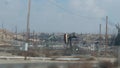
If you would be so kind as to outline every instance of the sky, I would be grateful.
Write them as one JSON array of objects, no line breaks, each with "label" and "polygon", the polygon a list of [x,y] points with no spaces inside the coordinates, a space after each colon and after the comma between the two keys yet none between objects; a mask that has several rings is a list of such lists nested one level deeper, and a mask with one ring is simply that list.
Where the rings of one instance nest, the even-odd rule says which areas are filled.
[{"label": "sky", "polygon": [[[99,25],[102,24],[102,32],[105,33],[105,19],[107,15],[109,19],[109,26],[108,24],[109,31],[110,33],[114,33],[114,30],[116,30],[114,25],[120,22],[120,14],[119,16],[120,8],[119,10],[120,4],[120,0],[31,0],[31,4],[30,21],[30,27],[31,33],[34,29],[37,32],[68,32],[85,33],[99,33]],[[28,4],[28,0],[0,0],[0,28],[2,28],[2,23],[4,27],[5,28],[9,30],[15,31],[15,28],[17,25],[18,31],[26,31],[27,13]]]}]

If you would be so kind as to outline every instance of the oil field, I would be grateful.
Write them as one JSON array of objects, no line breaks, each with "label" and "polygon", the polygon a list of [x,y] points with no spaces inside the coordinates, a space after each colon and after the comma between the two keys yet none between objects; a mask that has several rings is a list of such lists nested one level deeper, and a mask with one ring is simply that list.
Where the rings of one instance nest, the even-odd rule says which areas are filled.
[{"label": "oil field", "polygon": [[95,0],[62,0],[23,0],[25,1],[17,0],[0,0],[0,33],[0,68],[120,68],[120,27],[119,23],[114,22],[119,21],[119,17],[120,17],[118,14],[120,10],[118,9],[120,5],[119,4],[119,0],[114,1],[112,0],[108,0],[104,1],[104,0],[99,1]]},{"label": "oil field", "polygon": [[[1,30],[1,37],[0,54],[0,58],[1,64],[12,64],[12,65],[17,63],[19,64],[23,63],[27,63],[29,68],[31,64],[39,65],[39,64],[45,68],[48,66],[49,68],[49,65],[41,65],[42,63],[47,64],[47,63],[51,65],[56,68],[61,68],[62,65],[63,67],[64,68],[86,68],[105,68],[113,68],[117,67],[119,63],[117,62],[119,55],[118,53],[119,49],[117,52],[118,46],[114,46],[117,40],[118,40],[119,33],[118,31],[118,35],[116,37],[112,35],[107,35],[107,39],[106,40],[106,35],[102,34],[87,34],[69,33],[34,33],[36,32],[30,33],[29,37],[28,44],[26,42],[26,38],[24,33],[16,33],[8,32],[7,30],[3,33],[4,30]],[[105,41],[107,40],[108,42]],[[5,33],[7,34],[4,34]],[[64,65],[65,64],[67,65]],[[102,66],[104,67],[101,67]]]}]

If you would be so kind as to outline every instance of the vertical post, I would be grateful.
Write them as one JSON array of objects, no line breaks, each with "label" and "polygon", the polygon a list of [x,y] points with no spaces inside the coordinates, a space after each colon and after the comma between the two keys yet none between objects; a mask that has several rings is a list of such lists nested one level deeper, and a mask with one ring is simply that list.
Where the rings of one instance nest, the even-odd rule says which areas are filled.
[{"label": "vertical post", "polygon": [[35,44],[35,31],[33,29],[33,47]]},{"label": "vertical post", "polygon": [[2,42],[4,38],[3,36],[4,34],[4,27],[2,23]]},{"label": "vertical post", "polygon": [[17,41],[17,26],[15,26],[15,32],[16,36],[15,38]]},{"label": "vertical post", "polygon": [[5,41],[7,37],[6,29],[5,27],[4,29]]},{"label": "vertical post", "polygon": [[107,56],[107,52],[108,42],[108,16],[106,16],[106,29],[105,42],[105,56]]},{"label": "vertical post", "polygon": [[[28,8],[27,21],[27,27],[26,40],[27,45],[29,42],[30,29],[29,23],[30,19],[30,12],[31,0],[28,0]],[[27,60],[27,51],[25,51],[25,56],[24,60]]]},{"label": "vertical post", "polygon": [[35,46],[37,49],[38,41],[38,34],[36,32],[36,36],[35,40],[36,38],[35,43],[36,45]]},{"label": "vertical post", "polygon": [[[15,38],[16,42],[15,40],[15,45],[18,45],[17,40],[17,26],[15,26]],[[13,49],[13,55],[14,53],[15,49],[14,51]],[[14,49],[14,46],[13,47]]]},{"label": "vertical post", "polygon": [[100,47],[102,43],[102,39],[101,30],[101,23],[99,27],[100,31]]},{"label": "vertical post", "polygon": [[102,40],[101,29],[101,23],[99,26],[99,32],[100,30],[99,35],[99,43],[100,41],[98,50],[99,52],[99,56],[100,54],[100,50],[102,46]]},{"label": "vertical post", "polygon": [[28,8],[27,21],[27,33],[26,37],[27,36],[26,40],[28,43],[30,31],[30,27],[29,23],[30,19],[30,10],[31,0],[28,0]]}]

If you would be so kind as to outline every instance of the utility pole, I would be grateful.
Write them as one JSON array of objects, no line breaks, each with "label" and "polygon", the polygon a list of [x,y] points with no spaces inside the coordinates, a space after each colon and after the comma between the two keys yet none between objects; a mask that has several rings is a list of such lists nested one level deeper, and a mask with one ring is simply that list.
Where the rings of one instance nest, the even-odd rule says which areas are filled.
[{"label": "utility pole", "polygon": [[35,44],[35,31],[33,29],[33,47]]},{"label": "utility pole", "polygon": [[101,23],[99,26],[100,31],[99,33],[100,43],[100,47],[102,43],[102,39],[101,30]]},{"label": "utility pole", "polygon": [[15,40],[15,45],[19,45],[17,44],[17,26],[15,26],[15,38],[14,38],[16,41]]},{"label": "utility pole", "polygon": [[27,21],[27,27],[26,38],[25,51],[25,56],[24,60],[27,60],[27,49],[29,41],[30,35],[30,23],[29,25],[30,19],[30,10],[31,6],[30,8],[31,4],[31,0],[28,0],[28,8]]},{"label": "utility pole", "polygon": [[105,41],[105,56],[107,56],[107,52],[108,44],[108,16],[106,16],[106,28]]},{"label": "utility pole", "polygon": [[31,0],[28,0],[28,8],[27,21],[27,30],[26,41],[28,42],[29,41],[30,31],[30,23],[29,25],[30,19],[30,10],[31,6],[30,8],[31,4]]},{"label": "utility pole", "polygon": [[36,41],[35,45],[36,44],[35,46],[37,47],[38,43],[38,34],[36,32],[36,38],[35,43]]},{"label": "utility pole", "polygon": [[15,26],[15,32],[16,36],[15,38],[17,41],[17,26]]},{"label": "utility pole", "polygon": [[4,31],[4,27],[2,23],[2,42],[4,38],[3,37]]},{"label": "utility pole", "polygon": [[99,54],[100,56],[100,50],[102,46],[102,40],[101,29],[101,23],[99,26],[99,32],[100,30],[99,35],[99,42],[100,42],[98,47],[100,48],[98,48]]}]

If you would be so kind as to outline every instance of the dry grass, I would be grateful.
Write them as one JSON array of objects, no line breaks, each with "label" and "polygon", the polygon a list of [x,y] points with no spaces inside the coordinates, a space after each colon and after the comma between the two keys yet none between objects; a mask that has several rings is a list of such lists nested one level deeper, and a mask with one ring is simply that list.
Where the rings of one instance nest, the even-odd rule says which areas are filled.
[{"label": "dry grass", "polygon": [[96,60],[94,57],[91,57],[86,59],[88,61],[92,61]]},{"label": "dry grass", "polygon": [[70,68],[93,68],[93,64],[89,63],[85,63],[81,64],[77,63],[78,64],[72,64],[67,67]]},{"label": "dry grass", "polygon": [[93,64],[89,63],[85,63],[81,65],[81,68],[93,68]]},{"label": "dry grass", "polygon": [[99,68],[114,68],[113,62],[112,64],[110,61],[102,61],[100,62],[99,63]]}]

